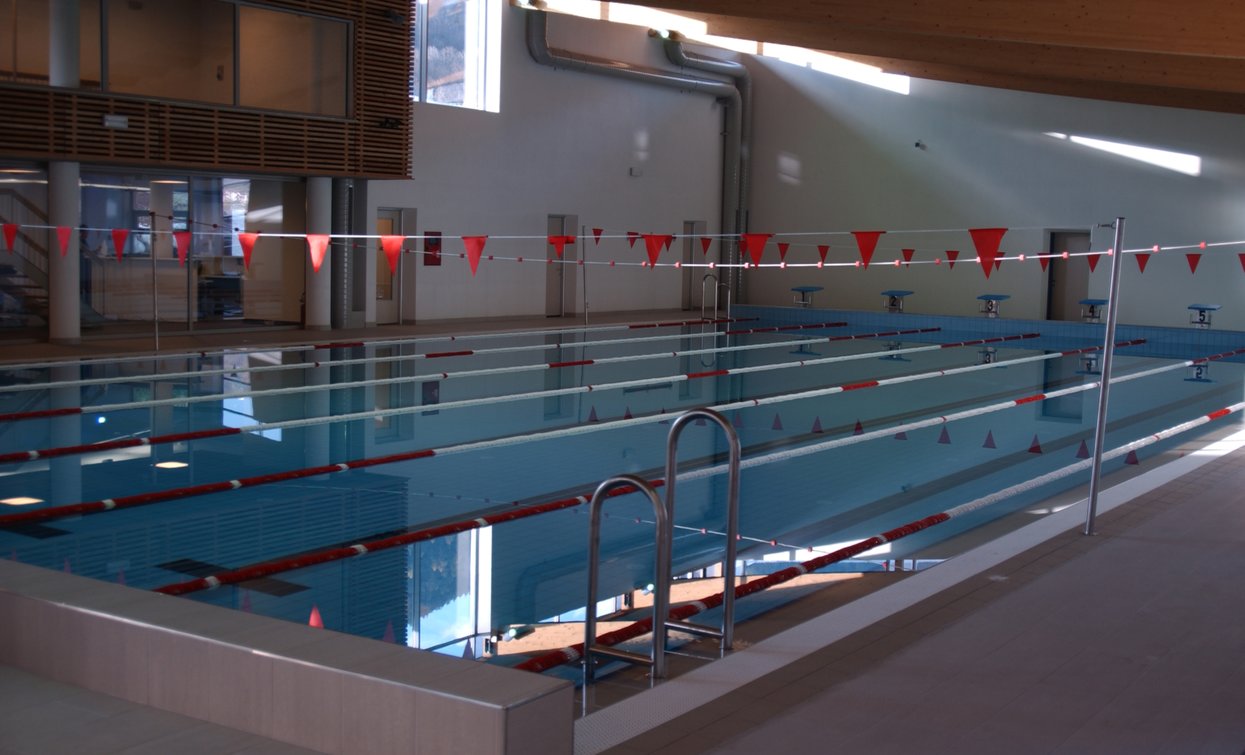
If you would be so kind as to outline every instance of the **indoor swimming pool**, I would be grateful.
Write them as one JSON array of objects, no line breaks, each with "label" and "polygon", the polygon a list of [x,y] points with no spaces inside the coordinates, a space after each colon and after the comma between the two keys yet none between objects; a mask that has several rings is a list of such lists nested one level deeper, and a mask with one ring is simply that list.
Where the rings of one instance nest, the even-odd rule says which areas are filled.
[{"label": "indoor swimming pool", "polygon": [[[772,565],[808,558],[1076,463],[1092,450],[1101,366],[1102,327],[1096,325],[743,307],[728,322],[606,326],[202,353],[64,364],[9,364],[0,377],[0,554],[16,561],[413,646],[475,656],[507,629],[583,612],[587,550],[586,498],[601,480],[620,473],[662,478],[669,421],[690,408],[713,407],[729,420],[743,448],[739,558]],[[1120,328],[1105,448],[1114,448],[1242,400],[1242,364],[1235,355],[1187,364],[1245,347],[1245,334]],[[720,428],[708,423],[682,433],[673,572],[690,573],[722,560],[727,442]],[[653,523],[647,500],[628,494],[605,507],[600,596],[620,595],[652,583]],[[939,542],[1088,481],[1086,470],[887,545],[876,559],[940,558]],[[1107,472],[1147,460],[1166,446],[1161,443],[1104,465]]]}]

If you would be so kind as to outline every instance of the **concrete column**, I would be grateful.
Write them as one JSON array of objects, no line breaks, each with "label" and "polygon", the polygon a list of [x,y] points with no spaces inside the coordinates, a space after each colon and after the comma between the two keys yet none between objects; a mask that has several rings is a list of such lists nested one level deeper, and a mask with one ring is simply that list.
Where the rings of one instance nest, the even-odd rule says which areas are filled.
[{"label": "concrete column", "polygon": [[[79,234],[76,229],[80,226],[80,171],[78,162],[53,161],[48,164],[48,205],[50,226],[74,228],[66,247],[66,254],[62,256],[56,231],[49,233],[48,293],[49,297],[49,338],[50,342],[73,344],[80,341],[81,295]],[[52,0],[49,4],[49,82],[51,86],[77,88],[80,82],[79,63],[79,13],[78,0]]]},{"label": "concrete column", "polygon": [[[330,245],[323,265],[317,274],[308,259],[306,266],[304,328],[311,330],[328,330],[331,326],[332,284],[332,256],[341,252]],[[307,177],[306,182],[307,206],[307,233],[328,234],[332,232],[332,179],[327,177]]]}]

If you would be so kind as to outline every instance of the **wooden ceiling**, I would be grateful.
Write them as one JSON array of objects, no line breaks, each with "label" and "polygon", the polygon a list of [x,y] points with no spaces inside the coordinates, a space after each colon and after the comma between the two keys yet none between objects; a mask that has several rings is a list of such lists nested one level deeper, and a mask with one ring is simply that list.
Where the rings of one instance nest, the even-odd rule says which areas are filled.
[{"label": "wooden ceiling", "polygon": [[628,0],[633,3],[704,19],[711,34],[794,45],[841,55],[900,74],[929,79],[1062,95],[1245,114],[1245,40],[1239,34],[1245,27],[1245,3],[1235,1],[1178,3],[1162,0]]}]

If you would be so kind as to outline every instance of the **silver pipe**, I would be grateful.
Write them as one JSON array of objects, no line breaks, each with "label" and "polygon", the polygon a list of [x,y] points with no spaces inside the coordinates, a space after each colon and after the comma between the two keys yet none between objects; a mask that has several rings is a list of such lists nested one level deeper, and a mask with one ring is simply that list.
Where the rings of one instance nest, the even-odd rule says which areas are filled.
[{"label": "silver pipe", "polygon": [[1101,383],[1095,431],[1087,516],[1084,529],[1086,535],[1094,535],[1094,529],[1101,478],[1101,466],[1106,429],[1109,387],[1112,374],[1112,366],[1117,318],[1123,237],[1125,218],[1117,217],[1114,224],[1115,231],[1112,252],[1110,284],[1107,307],[1107,319]]},{"label": "silver pipe", "polygon": [[[742,63],[702,55],[687,51],[678,36],[664,37],[663,46],[668,59],[680,67],[698,70],[729,77],[733,81],[739,96],[737,101],[739,110],[738,129],[734,134],[730,134],[731,118],[727,122],[728,136],[724,144],[723,175],[723,227],[733,223],[731,232],[737,235],[747,231],[750,202],[750,155],[752,132],[752,85],[750,73]],[[729,290],[742,292],[743,277],[738,275],[737,268],[731,267],[728,273]],[[734,238],[726,262],[737,263],[740,257],[738,238]],[[733,190],[733,206],[728,206],[727,186]]]},{"label": "silver pipe", "polygon": [[[741,142],[744,115],[743,97],[737,85],[710,78],[698,77],[621,61],[601,58],[550,47],[548,43],[548,15],[545,11],[533,10],[527,13],[526,36],[529,53],[536,63],[550,67],[601,75],[711,95],[725,104],[723,183],[721,190],[721,229],[734,228],[736,235],[745,224],[741,220],[745,213],[740,206],[741,156],[746,149]],[[738,238],[728,240],[724,235],[722,242],[727,262],[734,263],[739,261]],[[724,68],[739,65],[725,61],[716,61]],[[708,64],[711,59],[698,57],[696,62]],[[733,282],[737,273],[731,267],[730,277]]]},{"label": "silver pipe", "polygon": [[707,273],[702,278],[702,296],[701,319],[705,319],[706,303],[705,287],[710,278],[714,281],[714,291],[715,295],[713,312],[714,318],[717,318],[719,303],[719,279],[714,273]]},{"label": "silver pipe", "polygon": [[671,530],[665,507],[650,484],[639,476],[623,474],[604,480],[597,488],[590,502],[590,523],[588,565],[588,584],[582,664],[585,690],[592,680],[594,673],[593,652],[642,662],[643,658],[611,651],[607,648],[594,649],[596,630],[596,609],[599,574],[601,507],[607,494],[616,488],[630,486],[645,495],[653,506],[656,535],[653,615],[652,628],[653,642],[650,660],[653,678],[664,678],[666,671],[665,655],[666,637],[666,620],[669,616],[670,560]]},{"label": "silver pipe", "polygon": [[[668,434],[666,462],[664,481],[666,492],[666,517],[669,524],[666,530],[667,537],[671,540],[667,548],[668,552],[672,550],[672,536],[675,508],[675,496],[677,472],[677,443],[682,430],[692,421],[699,418],[709,419],[720,426],[727,437],[729,450],[728,473],[726,546],[723,568],[724,575],[723,610],[722,626],[720,634],[722,652],[733,648],[734,607],[736,572],[736,555],[738,535],[739,486],[741,458],[741,447],[737,432],[722,414],[710,409],[701,408],[688,411],[674,421]],[[709,634],[701,627],[692,627],[700,633]],[[678,622],[667,622],[672,626],[678,627],[683,626]]]}]

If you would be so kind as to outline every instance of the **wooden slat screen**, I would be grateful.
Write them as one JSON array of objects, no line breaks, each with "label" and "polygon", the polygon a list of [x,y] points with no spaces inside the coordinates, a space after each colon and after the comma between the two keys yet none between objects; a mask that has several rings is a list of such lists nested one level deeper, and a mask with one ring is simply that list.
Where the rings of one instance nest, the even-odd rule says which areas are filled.
[{"label": "wooden slat screen", "polygon": [[[411,70],[411,0],[269,0],[262,5],[342,19],[353,22],[351,102],[350,116],[342,119],[240,109],[217,105],[166,101],[85,90],[62,89],[0,82],[0,157],[15,159],[55,159],[94,163],[218,171],[383,178],[409,178],[411,167],[411,134],[409,92]],[[103,126],[106,113],[127,116],[129,128],[113,129]]]}]

